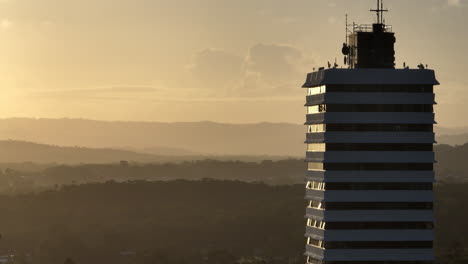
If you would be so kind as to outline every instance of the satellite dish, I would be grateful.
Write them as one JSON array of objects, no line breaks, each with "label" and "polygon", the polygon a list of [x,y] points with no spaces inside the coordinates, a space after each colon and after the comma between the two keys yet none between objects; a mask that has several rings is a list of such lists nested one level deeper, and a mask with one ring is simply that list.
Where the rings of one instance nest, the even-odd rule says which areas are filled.
[{"label": "satellite dish", "polygon": [[342,51],[343,55],[349,55],[350,53],[350,47],[345,43],[343,43],[343,46]]}]

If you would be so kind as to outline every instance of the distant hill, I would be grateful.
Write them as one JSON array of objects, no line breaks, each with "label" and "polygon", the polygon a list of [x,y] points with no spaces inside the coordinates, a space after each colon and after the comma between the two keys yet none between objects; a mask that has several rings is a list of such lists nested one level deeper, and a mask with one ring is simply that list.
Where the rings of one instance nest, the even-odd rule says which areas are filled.
[{"label": "distant hill", "polygon": [[[54,145],[40,144],[31,142],[11,140],[0,140],[0,170],[8,168],[24,171],[36,171],[41,170],[55,164],[99,164],[118,163],[123,160],[131,162],[144,163],[159,163],[202,160],[210,159],[239,161],[256,162],[267,160],[278,160],[287,159],[287,156],[263,156],[229,155],[217,156],[203,155],[167,148],[157,149],[159,148],[144,149],[140,152],[135,151],[110,148],[104,148],[68,147]],[[189,154],[182,156],[183,153]]]},{"label": "distant hill", "polygon": [[442,135],[437,137],[437,140],[439,144],[446,144],[454,146],[459,145],[463,145],[468,142],[468,133],[463,133],[465,134],[447,135]]},{"label": "distant hill", "polygon": [[[35,181],[37,186],[43,186],[47,185],[95,182],[103,182],[111,180],[121,181],[136,180],[169,180],[178,179],[197,180],[207,178],[222,180],[237,180],[251,182],[259,181],[271,184],[292,184],[303,183],[306,164],[303,158],[289,159],[283,157],[253,156],[161,156],[111,149],[97,149],[73,147],[63,147],[14,141],[0,141],[0,174],[7,169],[12,169],[19,172],[19,176],[28,176]],[[434,148],[437,162],[435,166],[438,181],[449,182],[468,182],[468,163],[464,161],[468,155],[468,144],[461,146],[438,145]],[[135,161],[138,163],[119,164],[120,160]],[[0,183],[0,189],[5,185]]]},{"label": "distant hill", "polygon": [[468,133],[468,127],[445,127],[435,126],[435,131],[437,135],[445,135],[449,136],[456,135],[464,134]]},{"label": "distant hill", "polygon": [[439,144],[446,144],[455,146],[456,145],[462,145],[468,142],[468,127],[459,127],[451,128],[437,127],[436,125],[435,130],[437,136],[437,140]]},{"label": "distant hill", "polygon": [[129,151],[112,149],[95,149],[79,147],[64,147],[18,141],[8,140],[6,141],[0,141],[0,163],[7,163],[31,162],[38,163],[64,163],[68,164],[72,163],[113,163],[122,160],[145,162],[152,162],[160,160],[160,157],[154,155],[138,153]]},{"label": "distant hill", "polygon": [[[165,156],[195,156],[200,155],[217,156],[221,155],[280,156],[303,157],[305,148],[303,141],[305,137],[305,127],[301,124],[273,123],[241,124],[225,124],[209,122],[177,123],[98,121],[79,119],[46,119],[12,118],[10,119],[0,119],[0,139],[8,139],[33,142],[63,146],[78,146],[90,148],[103,148],[122,149],[140,153]],[[460,145],[468,142],[468,128],[451,128],[435,127],[439,144],[445,144]]]},{"label": "distant hill", "polygon": [[127,122],[112,122],[75,119],[45,119],[13,118],[11,119],[0,119],[0,139],[10,139],[64,146],[79,146],[95,148],[119,148],[124,147],[139,152],[144,152],[154,154],[162,154],[154,149],[169,148],[171,152],[181,156],[185,150],[189,156],[198,153],[208,155],[267,155],[290,156],[303,156],[305,148],[303,144],[305,129],[303,125],[282,123],[274,124],[270,123],[248,124],[222,124],[210,122],[182,123]]}]

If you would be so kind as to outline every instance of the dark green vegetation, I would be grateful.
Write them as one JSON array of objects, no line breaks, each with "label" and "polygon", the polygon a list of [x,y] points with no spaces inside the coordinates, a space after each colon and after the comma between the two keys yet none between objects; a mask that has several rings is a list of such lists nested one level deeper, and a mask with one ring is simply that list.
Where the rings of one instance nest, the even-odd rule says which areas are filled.
[{"label": "dark green vegetation", "polygon": [[11,169],[11,163],[0,175],[0,193],[14,194],[54,188],[59,185],[94,183],[112,181],[122,182],[135,180],[166,181],[179,179],[196,180],[208,178],[224,180],[238,180],[248,182],[265,182],[269,184],[286,184],[303,183],[304,177],[305,163],[301,160],[265,161],[259,163],[254,162],[205,160],[190,162],[155,164],[136,164],[123,161],[118,164],[86,164],[74,166],[55,166],[43,169],[38,166],[36,171],[31,164],[24,164],[30,170],[26,171],[22,170],[23,164],[15,164],[15,169]]},{"label": "dark green vegetation", "polygon": [[439,181],[458,182],[468,182],[468,164],[467,160],[468,154],[468,143],[461,146],[457,146],[455,147],[447,145],[439,145],[435,147],[437,164],[435,166]]},{"label": "dark green vegetation", "polygon": [[[67,257],[78,263],[99,264],[103,263],[206,264],[261,263],[303,263],[300,257],[304,248],[304,185],[278,186],[227,181],[195,181],[148,182],[142,181],[119,183],[112,182],[63,187],[59,189],[35,194],[20,195],[15,197],[0,196],[2,238],[0,248],[2,252],[13,254],[27,263],[63,263]],[[444,184],[436,185],[437,201],[437,254],[443,263],[461,263],[462,258],[467,258],[468,236],[468,213],[464,209],[468,208],[467,184]]]},{"label": "dark green vegetation", "polygon": [[[180,179],[197,180],[208,178],[220,180],[236,180],[248,182],[262,182],[273,185],[294,184],[303,183],[304,179],[305,162],[301,158],[275,161],[268,160],[259,162],[226,161],[214,160],[203,160],[190,162],[164,163],[139,163],[124,161],[113,164],[52,165],[40,165],[32,163],[0,164],[0,193],[13,193],[47,189],[60,185],[106,182],[112,180],[120,182],[137,180],[164,181]],[[437,163],[435,167],[439,182],[468,182],[468,162],[464,162],[468,154],[468,144],[455,147],[445,145],[439,145],[435,147]]]},{"label": "dark green vegetation", "polygon": [[[13,254],[15,263],[48,264],[74,263],[194,264],[294,264],[303,263],[301,255],[304,248],[304,178],[305,162],[301,159],[265,160],[270,158],[239,157],[242,161],[222,161],[233,157],[220,157],[216,160],[194,155],[192,162],[180,161],[180,157],[168,159],[170,163],[156,155],[109,149],[67,148],[12,141],[5,141],[0,149],[0,187],[0,228],[0,255]],[[437,254],[442,263],[467,263],[468,229],[465,224],[468,220],[468,179],[468,144],[456,147],[441,145],[435,147],[438,162],[435,166],[439,182],[436,187],[437,197]],[[81,162],[96,160],[96,164],[76,164]],[[161,163],[142,163],[156,158]],[[24,160],[41,161],[33,163]]]},{"label": "dark green vegetation", "polygon": [[249,258],[255,256],[267,258],[278,258],[278,262],[270,263],[287,263],[302,253],[304,242],[302,238],[304,206],[302,186],[269,187],[263,184],[250,184],[238,182],[206,180],[195,182],[190,181],[109,183],[64,187],[58,190],[12,197],[0,197],[0,206],[2,213],[0,220],[3,237],[0,247],[1,252],[11,249],[13,254],[19,256],[31,253],[34,263],[62,263],[68,257],[79,263],[208,263],[229,264],[244,257]]}]

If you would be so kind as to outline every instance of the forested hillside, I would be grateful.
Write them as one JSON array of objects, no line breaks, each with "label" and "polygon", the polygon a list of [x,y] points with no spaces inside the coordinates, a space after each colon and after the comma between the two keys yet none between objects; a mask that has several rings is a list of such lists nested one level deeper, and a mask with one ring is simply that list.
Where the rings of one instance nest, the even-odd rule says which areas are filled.
[{"label": "forested hillside", "polygon": [[[105,263],[162,264],[231,264],[238,263],[295,264],[303,263],[300,257],[304,249],[304,185],[284,186],[274,186],[227,181],[204,180],[193,182],[189,181],[106,183],[64,187],[56,190],[13,197],[0,196],[0,206],[2,213],[0,224],[2,236],[0,251],[39,263],[61,264],[68,256],[78,263],[99,264]],[[468,208],[467,184],[438,184],[435,189],[437,196],[437,254],[442,263],[462,263],[468,244],[468,229],[465,224],[468,220],[468,214],[464,208]],[[252,261],[257,257],[265,261]]]},{"label": "forested hillside", "polygon": [[[197,180],[208,178],[222,180],[236,180],[248,182],[262,182],[273,185],[300,184],[304,183],[304,172],[306,168],[306,164],[303,159],[267,160],[257,162],[216,160],[210,159],[205,160],[165,163],[142,163],[123,160],[119,162],[109,164],[51,165],[40,165],[32,163],[0,164],[0,193],[9,193],[26,192],[50,188],[56,185],[65,185],[104,182],[112,180],[120,182],[136,180],[165,181],[180,179]],[[445,145],[435,146],[436,158],[438,162],[434,165],[438,182],[450,182],[454,183],[468,182],[468,162],[464,161],[468,154],[468,144],[455,147]]]}]

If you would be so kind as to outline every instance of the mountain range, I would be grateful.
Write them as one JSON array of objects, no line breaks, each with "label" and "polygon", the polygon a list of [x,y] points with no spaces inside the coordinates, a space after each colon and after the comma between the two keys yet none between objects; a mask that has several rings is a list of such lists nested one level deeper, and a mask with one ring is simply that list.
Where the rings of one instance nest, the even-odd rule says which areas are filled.
[{"label": "mountain range", "polygon": [[[226,124],[210,122],[176,123],[106,121],[100,121],[80,119],[44,119],[22,118],[10,118],[8,119],[0,119],[0,140],[11,140],[33,142],[50,145],[73,147],[77,146],[81,147],[102,149],[120,151],[118,155],[138,160],[151,160],[158,156],[191,156],[206,155],[210,156],[227,155],[239,155],[260,156],[258,155],[300,157],[304,155],[304,148],[305,127],[299,124],[279,123],[233,124]],[[439,144],[461,145],[468,142],[468,127],[458,128],[450,128],[436,127],[437,139]]]}]

